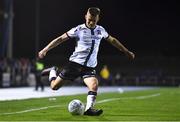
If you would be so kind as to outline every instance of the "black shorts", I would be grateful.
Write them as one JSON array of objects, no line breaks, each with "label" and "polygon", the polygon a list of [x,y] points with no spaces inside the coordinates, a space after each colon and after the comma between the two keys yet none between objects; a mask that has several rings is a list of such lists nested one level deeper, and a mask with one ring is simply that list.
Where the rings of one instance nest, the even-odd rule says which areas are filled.
[{"label": "black shorts", "polygon": [[74,62],[70,62],[70,60],[67,65],[64,66],[64,67],[59,74],[59,78],[60,77],[65,80],[74,80],[78,77],[86,78],[89,77],[94,77],[96,76],[96,72],[94,68],[87,67]]}]

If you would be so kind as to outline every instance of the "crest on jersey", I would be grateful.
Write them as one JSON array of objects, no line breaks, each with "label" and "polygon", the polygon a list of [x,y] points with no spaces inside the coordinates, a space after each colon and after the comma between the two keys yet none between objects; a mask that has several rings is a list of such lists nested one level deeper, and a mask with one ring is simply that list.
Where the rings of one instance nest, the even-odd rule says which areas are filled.
[{"label": "crest on jersey", "polygon": [[101,31],[99,30],[97,30],[97,34],[100,35],[101,35]]}]

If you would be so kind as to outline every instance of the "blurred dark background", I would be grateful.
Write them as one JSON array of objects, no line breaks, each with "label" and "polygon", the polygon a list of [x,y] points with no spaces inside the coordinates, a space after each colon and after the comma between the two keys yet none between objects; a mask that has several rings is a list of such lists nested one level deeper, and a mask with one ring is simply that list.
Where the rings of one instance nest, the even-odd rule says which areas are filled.
[{"label": "blurred dark background", "polygon": [[[103,26],[109,34],[117,38],[130,50],[136,54],[136,58],[134,61],[130,61],[121,53],[107,42],[103,39],[102,41],[99,54],[99,64],[97,68],[99,72],[103,65],[108,65],[112,73],[115,74],[118,72],[125,72],[125,74],[136,76],[147,71],[151,70],[157,74],[156,72],[167,73],[172,76],[179,76],[180,60],[179,52],[180,52],[179,44],[180,38],[180,13],[179,15],[180,7],[180,3],[176,0],[154,0],[150,1],[138,0],[0,0],[0,44],[1,58],[11,58],[16,59],[25,58],[32,60],[36,58],[37,52],[46,46],[50,41],[59,36],[73,27],[85,22],[84,16],[88,8],[93,6],[101,8],[101,19],[98,24]],[[75,43],[73,40],[69,40],[56,48],[50,51],[43,61],[46,66],[49,66],[54,64],[62,66],[66,62],[73,51]],[[12,19],[7,17],[11,15]],[[10,13],[12,7],[12,15]]]},{"label": "blurred dark background", "polygon": [[[88,7],[95,6],[99,7],[102,11],[101,18],[99,24],[104,26],[105,29],[112,35],[116,37],[124,44],[130,49],[135,52],[139,55],[146,55],[179,56],[178,52],[179,45],[178,45],[180,29],[179,3],[175,0],[169,1],[170,0],[160,1],[151,1],[135,0],[137,1],[129,0],[110,0],[112,1],[104,0],[42,0],[13,0],[13,11],[14,15],[13,20],[14,24],[13,31],[13,57],[28,57],[33,58],[35,57],[36,37],[37,27],[39,30],[39,40],[38,50],[42,49],[49,42],[53,39],[67,31],[73,27],[79,24],[84,23],[84,16]],[[106,43],[103,42],[102,55],[113,54],[119,53],[113,48]],[[69,43],[56,49],[53,53],[62,54],[68,54],[72,52],[66,49],[72,44]],[[3,5],[5,0],[1,0],[1,22],[2,20],[2,12],[4,8]]]}]

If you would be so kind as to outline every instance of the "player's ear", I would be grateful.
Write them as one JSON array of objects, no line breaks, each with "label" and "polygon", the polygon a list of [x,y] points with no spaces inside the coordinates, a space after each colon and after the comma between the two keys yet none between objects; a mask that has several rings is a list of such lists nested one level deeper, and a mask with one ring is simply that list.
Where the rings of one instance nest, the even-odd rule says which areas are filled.
[{"label": "player's ear", "polygon": [[99,22],[99,18],[100,20],[99,16],[96,16],[96,22]]},{"label": "player's ear", "polygon": [[97,23],[100,19],[100,16],[98,14]]},{"label": "player's ear", "polygon": [[87,14],[85,14],[85,21],[87,17]]}]

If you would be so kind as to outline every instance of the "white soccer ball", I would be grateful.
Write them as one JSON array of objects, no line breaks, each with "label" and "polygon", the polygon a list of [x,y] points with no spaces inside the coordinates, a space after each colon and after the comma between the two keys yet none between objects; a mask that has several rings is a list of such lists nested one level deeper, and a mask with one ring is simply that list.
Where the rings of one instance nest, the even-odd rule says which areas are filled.
[{"label": "white soccer ball", "polygon": [[74,99],[76,100],[72,100],[69,104],[68,107],[68,111],[73,115],[83,115],[84,113],[85,106],[80,100]]}]

